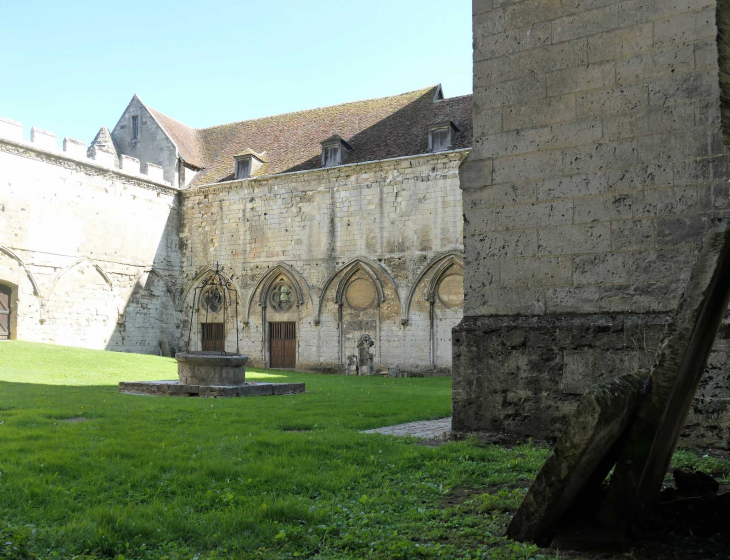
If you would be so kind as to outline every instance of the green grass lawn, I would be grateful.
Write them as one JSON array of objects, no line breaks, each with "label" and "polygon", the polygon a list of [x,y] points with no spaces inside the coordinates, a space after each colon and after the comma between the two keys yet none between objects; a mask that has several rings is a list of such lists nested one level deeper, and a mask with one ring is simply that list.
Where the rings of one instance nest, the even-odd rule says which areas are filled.
[{"label": "green grass lawn", "polygon": [[0,559],[41,558],[321,558],[469,558],[526,559],[543,557],[534,546],[509,541],[500,535],[548,450],[528,444],[512,449],[495,446],[482,447],[471,441],[429,447],[413,440],[359,433],[363,429],[449,415],[451,383],[447,378],[401,379],[331,376],[251,369],[249,378],[307,383],[307,394],[233,399],[203,399],[120,395],[115,385],[122,380],[176,379],[176,363],[171,359],[16,342],[0,343]]}]

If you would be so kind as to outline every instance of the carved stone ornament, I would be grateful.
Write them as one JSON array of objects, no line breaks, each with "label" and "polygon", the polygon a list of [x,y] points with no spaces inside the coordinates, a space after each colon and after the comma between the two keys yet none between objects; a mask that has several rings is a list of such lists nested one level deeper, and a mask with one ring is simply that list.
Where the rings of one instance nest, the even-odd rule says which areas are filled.
[{"label": "carved stone ornament", "polygon": [[293,287],[284,282],[276,284],[272,289],[270,295],[270,302],[275,311],[280,312],[285,312],[291,309],[294,304],[295,294]]}]

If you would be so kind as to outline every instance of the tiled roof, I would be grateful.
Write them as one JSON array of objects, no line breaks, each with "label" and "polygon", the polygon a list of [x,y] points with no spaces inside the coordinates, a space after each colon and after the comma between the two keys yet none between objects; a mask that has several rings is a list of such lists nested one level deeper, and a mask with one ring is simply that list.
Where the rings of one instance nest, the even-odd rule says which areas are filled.
[{"label": "tiled roof", "polygon": [[180,154],[185,162],[195,167],[200,168],[204,167],[204,161],[201,154],[200,144],[199,131],[188,126],[168,116],[145,105],[148,110],[159,124],[176,144]]},{"label": "tiled roof", "polygon": [[234,156],[250,150],[265,154],[266,163],[253,175],[258,176],[321,168],[321,142],[335,135],[341,136],[353,149],[344,154],[343,165],[427,153],[429,123],[452,120],[459,129],[452,141],[454,149],[471,147],[472,138],[471,95],[435,101],[438,86],[394,96],[285,114],[196,130],[151,109],[152,113],[175,142],[186,162],[204,169],[197,174],[190,187],[234,179]]}]

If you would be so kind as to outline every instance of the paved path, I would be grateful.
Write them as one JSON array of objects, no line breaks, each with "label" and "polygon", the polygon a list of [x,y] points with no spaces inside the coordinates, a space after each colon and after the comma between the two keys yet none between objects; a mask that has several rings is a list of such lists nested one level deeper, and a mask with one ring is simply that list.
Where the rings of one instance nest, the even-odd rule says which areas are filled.
[{"label": "paved path", "polygon": [[408,436],[426,439],[439,439],[449,434],[451,430],[451,417],[428,421],[421,421],[380,428],[371,430],[367,430],[361,433],[374,433],[404,437]]}]

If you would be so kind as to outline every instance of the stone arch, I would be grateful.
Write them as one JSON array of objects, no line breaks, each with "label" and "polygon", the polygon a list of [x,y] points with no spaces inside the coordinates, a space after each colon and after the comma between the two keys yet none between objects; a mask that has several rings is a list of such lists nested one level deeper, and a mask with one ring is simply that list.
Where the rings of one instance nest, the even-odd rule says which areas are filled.
[{"label": "stone arch", "polygon": [[0,340],[5,340],[17,338],[17,318],[18,296],[18,285],[6,279],[0,278]]},{"label": "stone arch", "polygon": [[46,325],[46,337],[50,343],[97,349],[106,349],[116,330],[121,312],[121,299],[107,273],[97,264],[87,257],[81,257],[62,269],[55,277],[50,287],[46,310],[48,321]]},{"label": "stone arch", "polygon": [[178,320],[177,299],[171,286],[163,274],[154,265],[139,269],[131,285],[123,285],[119,291],[116,325],[107,345],[107,349],[121,351],[168,356],[174,355],[178,342]]},{"label": "stone arch", "polygon": [[83,257],[78,259],[58,273],[53,280],[49,291],[48,298],[50,300],[55,289],[60,279],[76,267],[86,262],[90,264],[100,275],[106,283],[111,291],[113,291],[113,284],[107,273],[96,263],[87,257]]},{"label": "stone arch", "polygon": [[15,260],[23,269],[30,282],[33,287],[34,292],[37,297],[41,297],[40,291],[37,283],[32,273],[22,258],[21,258],[14,252],[9,248],[5,246],[0,245],[0,252],[7,254],[11,258]]},{"label": "stone arch", "polygon": [[449,251],[438,255],[431,260],[417,277],[411,288],[407,298],[404,302],[402,311],[401,324],[407,325],[410,318],[410,309],[413,298],[420,283],[430,274],[424,295],[424,300],[434,303],[438,287],[446,272],[455,265],[460,266],[463,270],[464,262],[463,254],[459,251]]},{"label": "stone arch", "polygon": [[207,276],[212,273],[215,273],[215,269],[209,266],[207,266],[200,271],[200,272],[196,274],[183,291],[179,303],[179,311],[183,311],[183,307],[188,298],[190,293],[192,289],[196,286]]},{"label": "stone arch", "polygon": [[[225,322],[224,332],[225,338],[223,344],[235,343],[238,352],[240,341],[240,321],[241,291],[239,286],[233,282],[231,277],[223,273],[220,268],[216,269],[210,266],[204,266],[187,285],[178,303],[178,310],[180,314],[181,336],[181,343],[187,352],[192,351],[196,348],[202,349],[203,338],[199,327],[202,323],[211,322]],[[227,303],[224,311],[222,307],[218,310],[211,311],[212,316],[208,316],[206,311],[205,322],[201,318],[202,295],[212,287],[203,285],[214,279],[210,278],[215,275],[219,275],[220,284],[215,283],[221,290]],[[197,288],[202,288],[197,294],[197,301],[195,296]],[[229,322],[233,324],[230,331],[228,326]]]},{"label": "stone arch", "polygon": [[258,304],[262,307],[267,305],[266,300],[269,290],[278,277],[283,275],[288,279],[295,291],[297,308],[305,303],[305,291],[310,301],[312,301],[311,293],[307,283],[301,274],[288,264],[280,262],[273,267],[261,276],[250,293],[244,311],[244,325],[249,325],[251,308],[257,292],[259,293]]},{"label": "stone arch", "polygon": [[148,267],[142,270],[138,276],[137,281],[145,274],[153,274],[157,276],[162,282],[165,287],[166,291],[170,297],[174,305],[177,306],[177,300],[174,291],[170,285],[167,280],[159,270],[153,266],[152,267]]},{"label": "stone arch", "polygon": [[[182,295],[178,303],[178,311],[182,311],[186,301],[189,297],[191,291],[201,283],[208,275],[216,273],[216,271],[213,267],[207,266],[194,276],[194,278],[190,281],[185,289],[182,293]],[[223,273],[220,270],[218,271],[226,282],[230,283],[232,287],[239,295],[239,304],[240,302],[240,290],[238,286],[234,284],[231,278]]]},{"label": "stone arch", "polygon": [[327,279],[320,295],[315,317],[315,325],[319,325],[323,306],[326,294],[330,286],[339,275],[344,271],[337,285],[335,296],[335,300],[339,305],[343,304],[344,293],[349,280],[353,276],[359,271],[363,271],[372,281],[376,288],[378,299],[378,305],[386,300],[384,288],[378,272],[382,274],[392,286],[397,297],[400,303],[400,296],[397,284],[392,276],[382,265],[364,257],[359,257],[350,261],[341,267]]}]

